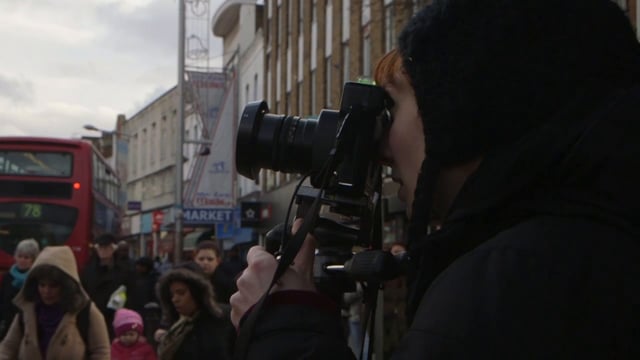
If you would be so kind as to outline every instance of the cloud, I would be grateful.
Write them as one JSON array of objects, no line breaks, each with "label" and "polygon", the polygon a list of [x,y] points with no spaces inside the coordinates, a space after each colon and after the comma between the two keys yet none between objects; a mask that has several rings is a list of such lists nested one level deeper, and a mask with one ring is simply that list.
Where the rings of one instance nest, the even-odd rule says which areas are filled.
[{"label": "cloud", "polygon": [[60,0],[58,4],[47,1],[42,1],[27,0],[23,1],[7,0],[0,2],[1,21],[0,26],[0,34],[12,33],[12,38],[24,40],[27,46],[40,42],[44,44],[62,46],[76,46],[89,43],[95,39],[99,30],[93,25],[90,17],[86,16],[86,12],[82,12],[80,8],[75,8],[76,2],[63,6],[69,0]]},{"label": "cloud", "polygon": [[80,104],[53,102],[38,108],[20,108],[0,106],[0,116],[3,120],[3,125],[0,129],[0,135],[23,135],[55,137],[69,137],[84,131],[82,127],[86,124],[91,124],[102,129],[112,129],[115,125],[117,111],[108,107],[90,108]]},{"label": "cloud", "polygon": [[13,124],[6,123],[2,123],[1,125],[0,123],[0,136],[23,136],[28,135],[27,133]]},{"label": "cloud", "polygon": [[22,78],[15,78],[0,74],[0,98],[4,98],[9,100],[15,104],[25,104],[33,102],[34,94],[33,83],[29,80]]},{"label": "cloud", "polygon": [[[178,0],[0,0],[0,36],[5,50],[0,58],[0,135],[13,134],[27,134],[35,136],[75,137],[88,133],[81,128],[87,123],[105,129],[114,129],[117,113],[133,115],[172,87],[177,83]],[[212,58],[222,53],[222,41],[214,37],[206,21],[211,20],[210,15],[202,17],[206,23],[200,25],[200,35],[211,39],[210,52]],[[212,9],[216,9],[224,0],[210,0]],[[187,0],[197,4],[199,0]]]},{"label": "cloud", "polygon": [[155,1],[138,8],[134,11],[128,11],[124,10],[121,2],[113,1],[100,6],[100,16],[97,20],[106,30],[100,40],[102,45],[117,53],[132,54],[140,53],[150,57],[166,57],[166,61],[177,62],[175,55],[177,46],[178,15],[177,10],[177,1]]},{"label": "cloud", "polygon": [[138,112],[150,104],[171,89],[166,87],[156,87],[147,93],[141,100],[136,102],[131,110],[127,113],[127,117],[131,117]]}]

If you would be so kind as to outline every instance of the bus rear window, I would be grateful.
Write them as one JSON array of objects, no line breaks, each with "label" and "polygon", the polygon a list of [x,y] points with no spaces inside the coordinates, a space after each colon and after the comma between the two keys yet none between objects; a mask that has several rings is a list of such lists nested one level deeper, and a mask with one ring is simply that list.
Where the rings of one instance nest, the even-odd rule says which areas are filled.
[{"label": "bus rear window", "polygon": [[20,175],[37,176],[60,177],[70,177],[72,174],[73,157],[71,153],[57,152],[42,152],[14,151],[0,150],[0,175]]},{"label": "bus rear window", "polygon": [[35,239],[42,247],[50,245],[64,245],[69,238],[77,222],[78,210],[71,207],[50,204],[19,202],[14,203],[0,203],[0,249],[8,254],[13,255],[18,242],[24,239],[31,238]]}]

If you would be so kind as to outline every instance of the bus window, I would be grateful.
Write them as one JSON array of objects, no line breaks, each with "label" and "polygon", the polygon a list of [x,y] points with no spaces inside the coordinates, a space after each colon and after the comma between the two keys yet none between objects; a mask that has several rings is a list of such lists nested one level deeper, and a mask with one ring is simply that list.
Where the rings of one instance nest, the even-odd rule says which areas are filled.
[{"label": "bus window", "polygon": [[12,203],[0,203],[0,249],[8,254],[13,254],[19,241],[28,238],[32,238],[37,240],[41,247],[52,245],[61,245],[65,243],[71,234],[75,226],[78,213],[77,209],[69,207],[43,203],[16,202]]},{"label": "bus window", "polygon": [[36,152],[14,151],[0,151],[0,174],[6,175],[19,174],[33,176],[70,177],[72,173],[73,157],[70,153],[54,152]]}]

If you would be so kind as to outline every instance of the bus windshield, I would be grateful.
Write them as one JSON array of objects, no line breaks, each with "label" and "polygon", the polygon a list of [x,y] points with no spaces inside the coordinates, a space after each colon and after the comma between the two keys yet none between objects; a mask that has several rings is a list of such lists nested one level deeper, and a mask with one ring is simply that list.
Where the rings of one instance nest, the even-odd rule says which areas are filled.
[{"label": "bus windshield", "polygon": [[39,176],[62,177],[71,177],[72,171],[73,157],[71,153],[59,152],[42,152],[26,151],[0,150],[0,174],[5,175],[20,175]]},{"label": "bus windshield", "polygon": [[14,202],[16,203],[0,203],[0,250],[12,255],[18,243],[23,239],[32,238],[39,242],[41,247],[52,245],[63,245],[69,238],[75,226],[78,213],[77,209],[70,207],[50,204],[38,203]]}]

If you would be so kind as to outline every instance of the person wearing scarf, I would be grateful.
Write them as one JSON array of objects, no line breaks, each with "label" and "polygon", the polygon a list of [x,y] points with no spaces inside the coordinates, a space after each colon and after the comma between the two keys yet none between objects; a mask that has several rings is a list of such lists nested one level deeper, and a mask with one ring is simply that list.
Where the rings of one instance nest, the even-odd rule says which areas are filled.
[{"label": "person wearing scarf", "polygon": [[40,350],[43,355],[47,353],[47,349],[50,342],[65,313],[64,309],[59,303],[55,304],[46,304],[41,301],[37,301],[35,308],[38,325],[38,343]]},{"label": "person wearing scarf", "polygon": [[162,360],[179,359],[231,359],[235,338],[235,330],[231,323],[229,313],[214,301],[213,290],[211,284],[204,275],[197,264],[189,263],[170,270],[163,275],[159,281],[157,289],[163,312],[163,322],[169,325],[169,330],[163,335],[158,348],[158,358]]},{"label": "person wearing scarf", "polygon": [[[110,360],[110,344],[105,320],[97,307],[88,296],[80,284],[75,257],[69,246],[47,246],[39,255],[29,272],[22,288],[13,300],[20,312],[12,321],[6,336],[0,345],[0,360],[21,359],[37,360],[50,359],[62,359],[77,360],[81,359],[102,360]],[[87,328],[82,331],[79,327],[82,314],[86,314]]]},{"label": "person wearing scarf", "polygon": [[24,239],[17,244],[14,255],[15,263],[3,277],[0,286],[0,340],[4,338],[11,322],[18,311],[12,301],[22,287],[26,279],[28,272],[39,253],[39,245],[35,239]]}]

